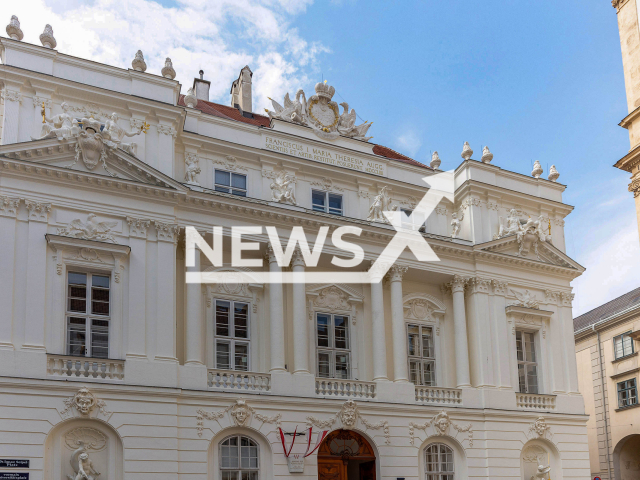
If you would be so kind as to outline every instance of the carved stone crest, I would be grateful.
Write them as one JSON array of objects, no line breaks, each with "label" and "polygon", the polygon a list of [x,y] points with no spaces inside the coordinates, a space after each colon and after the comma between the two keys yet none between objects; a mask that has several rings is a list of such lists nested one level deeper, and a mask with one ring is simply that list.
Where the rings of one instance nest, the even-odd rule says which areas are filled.
[{"label": "carved stone crest", "polygon": [[77,218],[71,222],[65,227],[58,228],[57,233],[59,235],[76,238],[99,241],[115,243],[115,239],[111,230],[117,226],[118,222],[106,222],[108,221],[99,222],[96,215],[92,213],[87,216],[86,223]]},{"label": "carved stone crest", "polygon": [[317,307],[329,309],[330,311],[341,310],[350,310],[349,298],[342,290],[335,286],[329,286],[321,291],[317,298],[314,301],[314,305]]}]

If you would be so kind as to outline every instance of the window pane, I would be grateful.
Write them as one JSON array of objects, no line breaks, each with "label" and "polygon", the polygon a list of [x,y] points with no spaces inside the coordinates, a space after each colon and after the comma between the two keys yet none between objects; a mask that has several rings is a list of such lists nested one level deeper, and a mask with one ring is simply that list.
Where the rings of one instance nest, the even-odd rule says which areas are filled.
[{"label": "window pane", "polygon": [[92,314],[105,315],[109,316],[109,303],[110,293],[108,289],[98,288],[94,287],[92,290]]},{"label": "window pane", "polygon": [[348,348],[348,317],[344,316],[339,316],[335,315],[334,318],[335,348],[346,349]]},{"label": "window pane", "polygon": [[231,193],[234,195],[238,196],[247,197],[246,190],[232,189]]},{"label": "window pane", "polygon": [[233,187],[241,189],[246,190],[246,177],[245,175],[237,174],[232,174],[232,185]]},{"label": "window pane", "polygon": [[86,320],[83,318],[76,318],[72,317],[67,321],[69,322],[68,329],[68,354],[75,356],[86,356]]},{"label": "window pane", "polygon": [[238,472],[234,471],[224,471],[224,470],[220,473],[222,473],[222,480],[238,480]]},{"label": "window pane", "polygon": [[220,185],[230,186],[231,185],[230,180],[230,174],[231,173],[223,171],[217,170],[215,172],[215,184]]},{"label": "window pane", "polygon": [[429,386],[435,386],[435,363],[432,361],[424,361],[423,364],[423,384]]},{"label": "window pane", "polygon": [[537,369],[536,365],[526,365],[527,373],[527,393],[538,393],[537,376]]},{"label": "window pane", "polygon": [[[238,437],[231,437],[223,442],[221,446],[221,468],[238,468],[239,464]],[[233,476],[228,478],[234,478]]]},{"label": "window pane", "polygon": [[329,378],[330,376],[330,354],[326,352],[318,352],[318,377]]},{"label": "window pane", "polygon": [[615,358],[619,358],[623,356],[623,347],[622,336],[619,336],[614,338],[614,342]]},{"label": "window pane", "polygon": [[109,288],[109,276],[93,275],[92,278],[92,286],[95,287]]},{"label": "window pane", "polygon": [[410,381],[416,385],[422,385],[422,376],[420,370],[420,362],[416,360],[411,360],[409,363],[409,367]]},{"label": "window pane", "polygon": [[325,211],[325,206],[326,194],[323,192],[321,192],[313,190],[312,193],[312,201],[313,209],[319,211]]},{"label": "window pane", "polygon": [[321,347],[329,347],[329,332],[330,316],[323,314],[317,314],[317,345]]},{"label": "window pane", "polygon": [[414,325],[408,325],[408,354],[411,356],[420,356],[419,328],[418,326]]},{"label": "window pane", "polygon": [[623,351],[623,355],[629,355],[634,352],[633,351],[633,346],[632,339],[631,337],[627,335],[623,335],[622,337]]},{"label": "window pane", "polygon": [[518,364],[518,368],[519,388],[519,392],[522,393],[527,393],[526,389],[525,370],[525,365],[523,364]]},{"label": "window pane", "polygon": [[248,338],[248,304],[234,302],[234,336],[237,338]]},{"label": "window pane", "polygon": [[226,342],[216,342],[216,368],[223,369],[230,369],[230,344]]},{"label": "window pane", "polygon": [[517,360],[520,361],[524,361],[524,351],[522,337],[522,333],[524,333],[520,331],[516,331],[516,338],[517,356]]},{"label": "window pane", "polygon": [[248,371],[248,344],[241,344],[235,343],[235,359],[234,357],[235,364],[235,370],[244,371]]},{"label": "window pane", "polygon": [[335,358],[336,358],[335,363],[335,378],[348,379],[349,377],[349,354],[336,353]]},{"label": "window pane", "polygon": [[426,358],[434,358],[432,339],[432,329],[430,328],[423,327],[422,332],[422,356]]},{"label": "window pane", "polygon": [[87,281],[86,280],[86,274],[81,273],[69,272],[68,275],[68,283],[70,284],[81,285],[86,285]]},{"label": "window pane", "polygon": [[108,328],[98,327],[94,325],[91,331],[91,357],[100,358],[108,358]]},{"label": "window pane", "polygon": [[524,333],[525,349],[525,360],[531,362],[535,362],[536,360],[535,352],[534,337],[534,333]]},{"label": "window pane", "polygon": [[230,302],[224,301],[216,301],[216,335],[223,336],[229,336],[229,322]]},{"label": "window pane", "polygon": [[227,193],[231,193],[231,189],[229,188],[227,188],[216,185],[215,187],[215,191],[217,191]]},{"label": "window pane", "polygon": [[329,213],[341,214],[342,212],[342,196],[340,195],[330,193],[328,194],[329,200]]}]

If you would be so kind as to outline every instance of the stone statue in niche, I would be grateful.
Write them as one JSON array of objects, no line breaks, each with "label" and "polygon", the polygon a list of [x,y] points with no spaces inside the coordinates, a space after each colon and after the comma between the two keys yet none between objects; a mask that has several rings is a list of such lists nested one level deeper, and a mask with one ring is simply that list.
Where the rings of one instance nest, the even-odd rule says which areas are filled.
[{"label": "stone statue in niche", "polygon": [[383,213],[385,211],[392,211],[391,203],[391,199],[387,192],[388,188],[387,186],[383,186],[378,195],[374,199],[370,207],[368,216],[366,221],[375,222],[379,222],[383,223],[388,221],[387,220]]},{"label": "stone statue in niche", "polygon": [[96,480],[100,473],[96,471],[90,458],[88,453],[84,450],[86,446],[82,445],[72,453],[70,462],[74,472],[74,475],[67,475],[67,480]]},{"label": "stone statue in niche", "polygon": [[41,132],[41,137],[37,138],[32,137],[32,140],[37,140],[56,137],[59,140],[69,139],[74,136],[79,132],[79,128],[77,122],[69,113],[69,106],[66,102],[62,102],[61,107],[64,112],[47,119],[44,105],[42,108],[43,124]]},{"label": "stone statue in niche", "polygon": [[196,155],[191,153],[187,153],[185,157],[185,181],[190,184],[195,185],[199,185],[198,180],[198,175],[201,173],[201,169],[199,165],[199,160]]},{"label": "stone statue in niche", "polygon": [[551,468],[549,465],[545,466],[540,464],[537,468],[537,472],[535,474],[531,476],[530,480],[543,479],[549,479],[549,473]]},{"label": "stone statue in niche", "polygon": [[464,217],[464,214],[461,214],[459,218],[457,212],[453,212],[452,215],[451,225],[452,229],[451,238],[457,238],[460,230],[462,221]]},{"label": "stone statue in niche", "polygon": [[273,201],[281,203],[289,203],[296,205],[297,203],[293,189],[293,184],[295,184],[295,177],[286,173],[286,171],[282,170],[275,176],[274,180],[271,184],[270,187],[272,191],[272,195]]}]

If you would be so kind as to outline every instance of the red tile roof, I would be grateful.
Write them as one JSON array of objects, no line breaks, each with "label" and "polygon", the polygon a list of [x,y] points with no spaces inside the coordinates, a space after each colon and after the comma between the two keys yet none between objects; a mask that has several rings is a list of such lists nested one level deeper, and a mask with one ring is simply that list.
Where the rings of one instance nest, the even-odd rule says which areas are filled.
[{"label": "red tile roof", "polygon": [[[241,122],[257,126],[270,127],[270,117],[254,113],[252,118],[248,118],[242,115],[237,108],[202,100],[198,100],[196,109],[206,114]],[[429,169],[431,168],[419,162],[389,148],[381,145],[374,145],[373,152],[376,155],[395,160],[411,165]],[[184,102],[184,95],[180,95],[178,105],[182,106],[186,106]]]}]

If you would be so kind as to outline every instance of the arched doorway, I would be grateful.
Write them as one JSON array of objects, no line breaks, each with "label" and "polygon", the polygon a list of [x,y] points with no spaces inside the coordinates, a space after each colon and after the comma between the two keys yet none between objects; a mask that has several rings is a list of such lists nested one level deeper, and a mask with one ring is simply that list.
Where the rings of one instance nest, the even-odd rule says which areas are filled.
[{"label": "arched doorway", "polygon": [[318,480],[376,480],[376,457],[373,449],[370,444],[364,437],[353,431],[347,430],[336,430],[328,435],[321,445],[318,454]]},{"label": "arched doorway", "polygon": [[614,450],[614,458],[615,476],[616,480],[640,480],[640,435],[634,434],[621,439],[616,446]]}]

